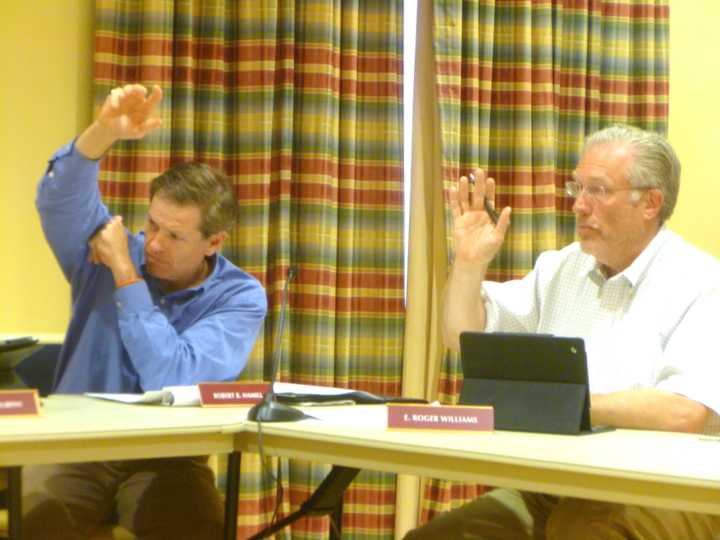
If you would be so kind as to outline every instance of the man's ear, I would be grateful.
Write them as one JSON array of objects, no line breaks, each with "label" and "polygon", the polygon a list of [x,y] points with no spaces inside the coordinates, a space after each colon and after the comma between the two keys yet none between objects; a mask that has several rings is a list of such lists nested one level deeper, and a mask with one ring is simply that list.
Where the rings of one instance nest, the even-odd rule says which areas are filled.
[{"label": "man's ear", "polygon": [[664,196],[661,190],[657,188],[653,188],[645,191],[643,214],[646,219],[651,220],[656,219],[660,212],[664,201]]},{"label": "man's ear", "polygon": [[209,240],[209,244],[205,254],[206,257],[212,256],[220,250],[224,242],[228,237],[227,231],[221,231],[211,235],[208,239]]}]

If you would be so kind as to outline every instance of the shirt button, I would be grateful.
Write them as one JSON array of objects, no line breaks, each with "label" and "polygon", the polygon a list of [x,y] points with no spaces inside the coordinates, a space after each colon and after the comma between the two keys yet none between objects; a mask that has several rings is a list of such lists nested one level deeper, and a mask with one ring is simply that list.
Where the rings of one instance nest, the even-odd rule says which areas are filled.
[{"label": "shirt button", "polygon": [[55,174],[54,175],[54,171],[50,171],[48,174],[49,179],[50,178],[54,178]]},{"label": "shirt button", "polygon": [[116,302],[116,304],[117,308],[121,308],[122,307],[122,303],[120,302]]}]

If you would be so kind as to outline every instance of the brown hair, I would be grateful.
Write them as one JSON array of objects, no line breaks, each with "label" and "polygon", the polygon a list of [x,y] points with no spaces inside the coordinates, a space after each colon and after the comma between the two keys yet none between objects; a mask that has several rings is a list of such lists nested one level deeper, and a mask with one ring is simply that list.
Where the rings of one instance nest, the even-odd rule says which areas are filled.
[{"label": "brown hair", "polygon": [[150,185],[150,200],[158,193],[163,197],[181,206],[190,205],[197,206],[201,211],[201,219],[200,230],[205,238],[221,231],[230,231],[235,224],[237,217],[238,208],[233,186],[229,178],[223,173],[203,163],[187,162],[173,166],[157,177],[153,179]]}]

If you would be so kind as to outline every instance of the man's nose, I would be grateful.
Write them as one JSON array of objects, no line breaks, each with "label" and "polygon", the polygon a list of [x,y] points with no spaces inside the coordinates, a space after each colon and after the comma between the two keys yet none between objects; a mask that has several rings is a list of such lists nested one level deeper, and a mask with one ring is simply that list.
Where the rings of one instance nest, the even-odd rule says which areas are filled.
[{"label": "man's nose", "polygon": [[590,213],[590,206],[588,203],[587,198],[582,191],[575,199],[572,207],[572,211],[576,214],[586,214]]},{"label": "man's nose", "polygon": [[148,250],[154,253],[158,253],[162,251],[162,243],[160,239],[160,235],[156,233],[148,237],[146,242],[147,244]]}]

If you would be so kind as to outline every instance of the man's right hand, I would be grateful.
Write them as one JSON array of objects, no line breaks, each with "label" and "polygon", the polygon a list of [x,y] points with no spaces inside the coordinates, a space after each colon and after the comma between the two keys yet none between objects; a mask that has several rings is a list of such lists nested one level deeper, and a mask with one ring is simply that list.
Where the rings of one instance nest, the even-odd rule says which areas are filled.
[{"label": "man's right hand", "polygon": [[450,190],[449,197],[453,218],[453,232],[455,260],[445,291],[443,314],[443,335],[446,346],[454,350],[459,350],[459,336],[465,330],[484,331],[486,326],[486,312],[484,302],[480,292],[488,266],[499,250],[509,225],[511,210],[508,206],[502,210],[496,224],[486,210],[486,197],[491,207],[494,198],[495,184],[493,179],[487,178],[483,170],[477,168],[473,174],[476,184],[473,190],[468,178],[464,176],[460,178],[456,187]]},{"label": "man's right hand", "polygon": [[482,268],[483,273],[501,247],[510,222],[511,209],[507,207],[503,209],[496,224],[492,221],[485,208],[485,198],[492,202],[494,198],[495,184],[493,178],[487,178],[483,169],[476,169],[473,175],[475,179],[475,186],[472,190],[471,181],[465,176],[460,177],[456,188],[450,190],[449,197],[453,218],[453,234],[455,254],[455,265],[467,268]]},{"label": "man's right hand", "polygon": [[114,88],[103,104],[95,122],[83,132],[76,142],[76,147],[79,152],[89,159],[99,159],[115,141],[127,139],[141,139],[150,132],[162,125],[162,120],[154,115],[157,104],[162,100],[162,90],[156,85],[149,94],[144,86],[137,84]]}]

